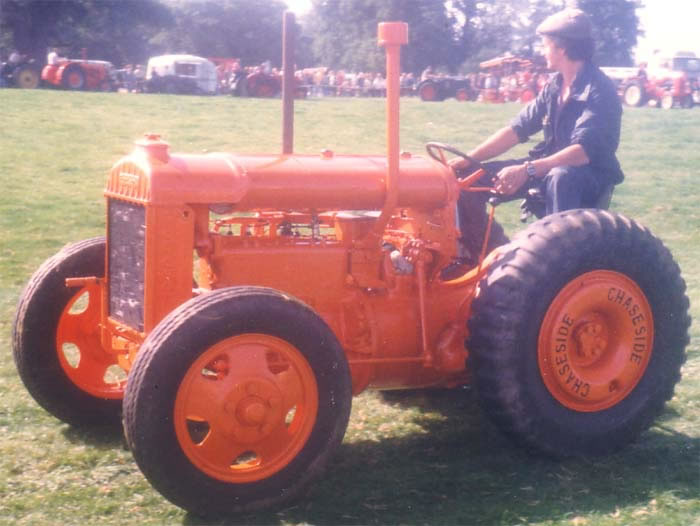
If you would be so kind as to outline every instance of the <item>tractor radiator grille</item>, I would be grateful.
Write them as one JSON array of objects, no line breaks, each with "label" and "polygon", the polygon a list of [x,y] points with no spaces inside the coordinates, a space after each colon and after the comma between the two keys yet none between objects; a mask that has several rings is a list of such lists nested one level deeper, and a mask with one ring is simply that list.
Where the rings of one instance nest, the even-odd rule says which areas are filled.
[{"label": "tractor radiator grille", "polygon": [[140,331],[144,329],[144,280],[145,258],[145,208],[136,204],[110,199],[108,207],[108,257],[109,299],[109,315],[114,319]]}]

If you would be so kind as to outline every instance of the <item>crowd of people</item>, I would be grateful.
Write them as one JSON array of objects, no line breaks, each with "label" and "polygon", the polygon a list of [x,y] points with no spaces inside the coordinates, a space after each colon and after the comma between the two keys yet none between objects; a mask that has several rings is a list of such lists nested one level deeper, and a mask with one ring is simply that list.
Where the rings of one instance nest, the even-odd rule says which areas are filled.
[{"label": "crowd of people", "polygon": [[[304,91],[306,96],[316,97],[337,96],[357,96],[380,97],[386,95],[386,80],[384,74],[377,72],[347,72],[341,69],[335,70],[325,67],[304,68],[295,72],[296,86]],[[257,66],[243,67],[237,62],[231,63],[222,63],[217,66],[219,78],[220,92],[240,91],[240,80],[255,75],[259,75],[271,78],[281,79],[283,73],[277,68],[271,67],[268,62]],[[411,73],[402,73],[400,81],[402,91],[406,93],[413,91],[417,83],[415,76]]]},{"label": "crowd of people", "polygon": [[[334,70],[319,67],[301,70],[296,73],[298,84],[307,87],[310,96],[322,97],[327,96],[360,96],[381,97],[386,95],[386,78],[381,72],[347,72],[343,70]],[[405,93],[413,90],[417,84],[413,73],[401,73],[400,82],[401,90]]]}]

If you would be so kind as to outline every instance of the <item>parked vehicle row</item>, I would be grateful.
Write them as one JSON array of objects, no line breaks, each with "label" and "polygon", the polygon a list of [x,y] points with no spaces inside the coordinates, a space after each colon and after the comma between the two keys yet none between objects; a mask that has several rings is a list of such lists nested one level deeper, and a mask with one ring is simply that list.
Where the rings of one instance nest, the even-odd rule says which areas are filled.
[{"label": "parked vehicle row", "polygon": [[[165,55],[150,57],[144,73],[136,76],[131,69],[117,69],[108,61],[77,59],[54,57],[43,69],[32,59],[14,53],[0,68],[0,86],[34,89],[42,85],[70,90],[113,91],[122,88],[132,91],[153,93],[188,94],[209,94],[223,93],[235,96],[274,97],[281,93],[281,75],[278,71],[262,67],[243,69],[237,59],[206,58],[185,54]],[[417,95],[424,101],[441,101],[451,97],[463,101],[476,100],[487,102],[528,101],[535,97],[547,77],[543,65],[529,59],[507,55],[480,63],[480,71],[463,77],[427,74],[409,93]],[[681,52],[670,55],[657,54],[637,67],[606,67],[600,68],[617,84],[619,95],[627,106],[649,105],[669,109],[674,107],[689,108],[700,103],[700,60],[694,53]],[[296,98],[303,98],[313,89],[298,79]]]},{"label": "parked vehicle row", "polygon": [[[1,65],[2,86],[30,89],[37,88],[41,85],[70,90],[114,91],[120,88],[141,92],[183,94],[215,94],[219,92],[219,81],[216,64],[208,59],[191,55],[163,55],[150,58],[143,75],[134,75],[132,68],[118,69],[109,61],[77,59],[59,57],[54,54],[49,63],[41,69],[33,60],[28,60],[23,57],[15,56]],[[246,77],[246,82],[234,87],[237,94],[243,92],[247,95],[258,96],[276,96],[279,92],[281,83],[276,79],[259,74],[252,74]]]}]

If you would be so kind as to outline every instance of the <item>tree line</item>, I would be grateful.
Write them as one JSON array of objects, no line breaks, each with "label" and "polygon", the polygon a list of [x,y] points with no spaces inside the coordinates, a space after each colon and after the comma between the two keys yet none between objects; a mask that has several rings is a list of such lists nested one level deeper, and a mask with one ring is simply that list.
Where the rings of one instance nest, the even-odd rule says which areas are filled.
[{"label": "tree line", "polygon": [[[58,47],[67,54],[111,61],[117,65],[145,62],[149,56],[170,53],[188,53],[208,57],[237,57],[245,66],[269,60],[274,66],[281,63],[281,19],[287,5],[280,0],[73,0],[0,0],[0,48],[5,56],[14,49],[41,61],[50,47]],[[410,24],[410,42],[402,54],[403,69],[417,73],[429,66],[452,73],[473,69],[478,62],[507,52],[528,57],[536,53],[539,40],[534,29],[545,17],[571,4],[572,0],[313,0],[311,11],[297,20],[297,67],[321,66],[358,71],[382,71],[384,58],[376,43],[377,22],[401,20]],[[632,65],[632,52],[640,32],[636,9],[641,7],[640,0],[579,0],[574,3],[593,18],[597,43],[596,62],[601,65]]]}]

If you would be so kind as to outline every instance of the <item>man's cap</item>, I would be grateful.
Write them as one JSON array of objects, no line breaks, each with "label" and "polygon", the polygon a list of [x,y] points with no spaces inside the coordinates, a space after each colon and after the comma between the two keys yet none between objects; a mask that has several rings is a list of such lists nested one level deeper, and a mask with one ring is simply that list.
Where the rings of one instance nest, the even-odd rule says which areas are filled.
[{"label": "man's cap", "polygon": [[557,36],[572,39],[588,39],[592,38],[592,25],[589,17],[580,9],[568,8],[550,16],[541,23],[537,28],[536,32],[541,35]]}]

